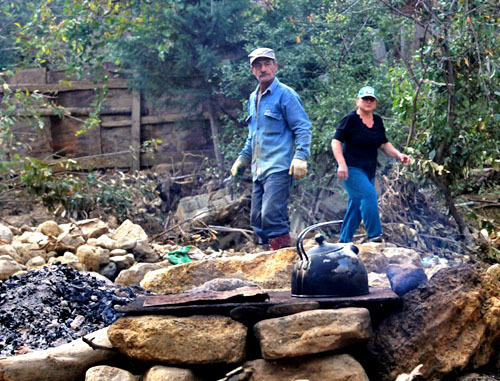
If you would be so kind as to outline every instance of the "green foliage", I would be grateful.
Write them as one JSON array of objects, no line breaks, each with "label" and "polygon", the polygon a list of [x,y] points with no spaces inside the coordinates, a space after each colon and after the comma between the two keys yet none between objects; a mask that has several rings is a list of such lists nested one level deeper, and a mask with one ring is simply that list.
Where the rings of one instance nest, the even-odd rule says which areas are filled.
[{"label": "green foliage", "polygon": [[157,217],[158,211],[147,210],[148,205],[159,204],[158,193],[156,189],[157,185],[154,181],[139,173],[127,175],[119,172],[102,178],[95,172],[86,173],[77,172],[78,168],[76,162],[69,160],[62,162],[55,167],[33,158],[26,158],[22,169],[19,173],[18,185],[24,187],[29,195],[38,197],[49,210],[53,210],[62,205],[69,214],[81,217],[86,217],[93,211],[98,211],[116,216],[120,222],[128,218],[136,220],[144,218],[147,213],[152,217]]},{"label": "green foliage", "polygon": [[[354,107],[355,94],[361,86],[369,84],[377,88],[380,98],[377,111],[384,119],[390,140],[397,146],[405,149],[417,159],[413,174],[423,181],[433,181],[449,197],[465,190],[471,168],[492,165],[499,157],[500,122],[498,73],[499,59],[498,6],[494,0],[485,0],[417,2],[413,5],[403,1],[347,0],[282,0],[262,1],[240,0],[162,0],[150,2],[138,0],[115,1],[107,0],[14,0],[0,3],[0,30],[5,38],[0,39],[0,67],[15,69],[28,66],[64,68],[80,77],[90,74],[97,80],[106,79],[101,70],[105,61],[112,61],[134,82],[134,86],[160,102],[164,93],[175,94],[184,110],[193,109],[202,104],[220,106],[220,96],[242,103],[239,114],[224,113],[221,106],[217,110],[223,125],[220,138],[222,153],[228,158],[236,158],[246,136],[246,99],[257,84],[249,69],[247,54],[256,47],[273,47],[277,54],[280,80],[298,91],[313,124],[312,161],[319,180],[312,174],[308,182],[312,188],[320,182],[329,183],[331,168],[330,142],[340,118]],[[42,119],[37,117],[36,108],[51,107],[50,101],[37,93],[28,94],[6,87],[3,93],[0,111],[0,152],[7,161],[15,140],[10,128],[31,113],[36,128],[43,128]],[[65,194],[77,194],[86,188],[75,179],[67,178],[61,186],[52,185],[33,189],[56,199]],[[62,180],[34,161],[26,171],[26,184]],[[99,123],[99,110],[106,96],[106,88],[97,93],[92,114],[81,132]],[[373,53],[375,44],[385,43],[388,56],[377,61]],[[86,198],[82,194],[82,207],[87,209]]]},{"label": "green foliage", "polygon": [[[498,111],[498,56],[493,56],[492,51],[499,41],[493,22],[489,21],[494,12],[493,2],[469,2],[469,8],[462,2],[452,3],[442,2],[437,4],[418,20],[423,24],[428,24],[432,31],[422,44],[420,51],[405,64],[389,71],[389,77],[393,86],[393,110],[399,121],[408,126],[413,125],[413,134],[409,142],[419,162],[421,171],[429,178],[440,178],[447,184],[458,191],[463,190],[471,168],[491,165],[500,154],[498,143],[500,136],[498,125],[500,118]],[[437,24],[433,21],[436,17],[440,20]]]},{"label": "green foliage", "polygon": [[221,61],[242,55],[243,26],[248,20],[250,0],[234,0],[230,1],[216,0],[183,1],[175,0],[163,0],[148,4],[142,3],[132,11],[133,21],[129,22],[126,39],[116,40],[112,47],[114,56],[125,69],[133,73],[134,84],[153,98],[174,92],[183,97],[185,88],[190,89],[189,100],[193,104],[184,104],[185,108],[193,107],[202,98],[206,99],[213,94],[213,90],[219,81]]}]

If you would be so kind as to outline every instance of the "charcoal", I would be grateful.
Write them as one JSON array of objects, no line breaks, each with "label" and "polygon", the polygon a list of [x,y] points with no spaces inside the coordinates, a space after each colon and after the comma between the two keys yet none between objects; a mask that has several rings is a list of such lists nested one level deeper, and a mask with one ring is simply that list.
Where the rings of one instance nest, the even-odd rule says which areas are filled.
[{"label": "charcoal", "polygon": [[138,296],[150,294],[150,292],[139,287],[125,287],[108,284],[88,274],[81,273],[63,264],[56,264],[37,270],[32,270],[20,275],[14,276],[0,283],[0,357],[13,356],[19,351],[30,350],[41,350],[67,343],[111,324],[123,315],[116,308],[129,303]]}]

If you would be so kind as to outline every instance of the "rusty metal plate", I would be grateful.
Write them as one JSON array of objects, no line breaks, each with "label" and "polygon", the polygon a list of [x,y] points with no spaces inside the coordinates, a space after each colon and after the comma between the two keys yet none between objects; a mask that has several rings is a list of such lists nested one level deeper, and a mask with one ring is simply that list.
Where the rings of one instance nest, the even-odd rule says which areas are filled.
[{"label": "rusty metal plate", "polygon": [[240,302],[242,303],[254,301],[264,301],[269,299],[269,295],[257,287],[242,287],[234,290],[224,291],[216,291],[188,292],[177,294],[161,295],[145,296],[142,306],[144,307],[161,306],[166,306],[186,304],[204,304],[217,303]]}]

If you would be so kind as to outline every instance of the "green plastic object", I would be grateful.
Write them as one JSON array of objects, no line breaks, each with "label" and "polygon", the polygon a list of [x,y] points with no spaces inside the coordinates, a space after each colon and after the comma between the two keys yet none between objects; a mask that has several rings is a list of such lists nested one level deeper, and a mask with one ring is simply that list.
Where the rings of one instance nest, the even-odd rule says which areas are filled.
[{"label": "green plastic object", "polygon": [[192,261],[187,254],[191,247],[191,245],[186,245],[188,246],[181,247],[181,248],[168,253],[168,260],[174,265],[187,263]]}]

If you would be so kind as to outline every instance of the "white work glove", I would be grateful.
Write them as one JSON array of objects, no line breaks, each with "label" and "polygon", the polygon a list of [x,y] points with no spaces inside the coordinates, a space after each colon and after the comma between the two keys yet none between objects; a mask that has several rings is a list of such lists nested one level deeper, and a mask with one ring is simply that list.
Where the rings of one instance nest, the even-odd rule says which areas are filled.
[{"label": "white work glove", "polygon": [[231,173],[234,178],[237,174],[241,174],[244,170],[245,166],[243,162],[238,158],[234,163],[231,169]]},{"label": "white work glove", "polygon": [[307,170],[307,162],[304,160],[296,158],[294,158],[291,163],[290,169],[289,171],[289,175],[293,174],[295,179],[300,179],[306,176]]}]

